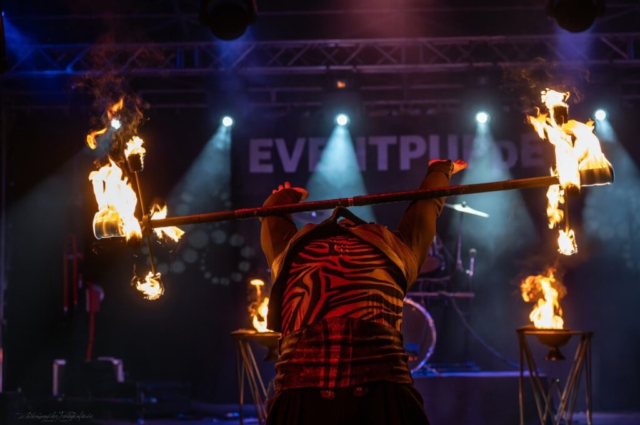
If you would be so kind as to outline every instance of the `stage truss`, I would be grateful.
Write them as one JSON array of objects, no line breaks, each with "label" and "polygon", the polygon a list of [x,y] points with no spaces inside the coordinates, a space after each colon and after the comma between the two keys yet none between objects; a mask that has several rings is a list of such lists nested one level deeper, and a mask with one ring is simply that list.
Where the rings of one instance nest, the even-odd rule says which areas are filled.
[{"label": "stage truss", "polygon": [[[15,21],[26,26],[37,24],[51,29],[53,44],[33,44],[9,55],[9,66],[1,80],[6,107],[13,109],[68,108],[73,99],[73,82],[76,77],[112,72],[129,75],[136,83],[136,90],[155,108],[210,108],[223,90],[216,81],[235,81],[242,87],[244,103],[268,111],[283,112],[300,109],[313,112],[322,110],[337,81],[343,81],[367,111],[457,111],[471,89],[496,87],[504,70],[520,67],[558,66],[589,69],[594,83],[611,89],[613,83],[622,102],[632,105],[640,103],[640,79],[636,76],[639,66],[640,36],[635,24],[640,13],[637,2],[610,3],[605,17],[599,18],[593,31],[571,36],[554,33],[552,21],[546,17],[543,5],[491,2],[482,5],[413,7],[408,10],[376,8],[366,9],[312,9],[291,10],[290,4],[261,6],[255,34],[265,34],[265,29],[281,28],[277,39],[262,38],[258,41],[216,42],[198,22],[198,1],[157,0],[142,3],[137,11],[124,11],[107,16],[51,14],[17,16]],[[77,40],[95,40],[106,20],[149,36],[149,42],[62,43],[70,25],[78,28]],[[308,23],[331,23],[340,19],[354,21],[353,30],[348,33],[336,30],[331,38],[302,29]],[[393,36],[404,32],[394,24],[406,22],[409,27],[417,22],[438,37]],[[485,29],[488,25],[497,36],[465,35],[470,19]],[[373,26],[378,33],[386,22],[388,37],[370,38]],[[45,80],[56,84],[33,84]],[[441,22],[456,22],[445,28]],[[519,35],[528,30],[531,35]],[[171,40],[198,40],[177,42]]]}]

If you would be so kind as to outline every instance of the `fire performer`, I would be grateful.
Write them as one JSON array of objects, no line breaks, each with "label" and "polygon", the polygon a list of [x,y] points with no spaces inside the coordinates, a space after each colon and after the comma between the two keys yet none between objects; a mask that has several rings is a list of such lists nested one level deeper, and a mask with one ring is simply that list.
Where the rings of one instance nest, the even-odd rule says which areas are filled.
[{"label": "fire performer", "polygon": [[[343,207],[336,208],[331,217],[317,225],[308,224],[299,231],[290,215],[262,217],[261,244],[271,271],[273,285],[269,305],[268,321],[269,329],[281,332],[280,357],[276,364],[276,393],[270,403],[267,424],[291,424],[320,425],[346,423],[429,425],[420,394],[414,387],[400,333],[404,296],[414,282],[435,235],[436,219],[443,208],[444,198],[415,201],[407,208],[396,231],[390,231],[384,226],[365,222]],[[461,160],[454,161],[431,160],[420,189],[448,186],[451,175],[465,168],[467,164]],[[307,190],[285,183],[273,192],[263,205],[268,206],[300,202],[308,197]]]}]

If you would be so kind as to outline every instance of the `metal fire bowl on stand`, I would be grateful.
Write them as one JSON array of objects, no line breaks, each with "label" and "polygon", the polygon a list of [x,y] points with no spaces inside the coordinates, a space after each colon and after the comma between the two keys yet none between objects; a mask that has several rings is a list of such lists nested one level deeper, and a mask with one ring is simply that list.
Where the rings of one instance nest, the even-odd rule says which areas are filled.
[{"label": "metal fire bowl on stand", "polygon": [[263,360],[268,361],[276,361],[278,357],[278,342],[282,333],[270,331],[264,332],[259,332],[255,330],[245,329],[240,329],[230,333],[236,339],[256,342],[268,350],[267,354]]},{"label": "metal fire bowl on stand", "polygon": [[548,329],[536,328],[532,326],[526,326],[519,329],[527,331],[527,333],[533,335],[545,346],[549,347],[549,351],[545,358],[545,360],[553,361],[566,359],[562,353],[561,353],[559,348],[567,344],[574,332],[567,328],[557,329]]}]

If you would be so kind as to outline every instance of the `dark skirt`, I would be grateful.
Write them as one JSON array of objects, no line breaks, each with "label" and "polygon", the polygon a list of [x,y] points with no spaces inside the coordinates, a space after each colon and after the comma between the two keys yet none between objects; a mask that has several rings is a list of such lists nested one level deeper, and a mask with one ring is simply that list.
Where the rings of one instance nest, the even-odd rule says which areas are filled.
[{"label": "dark skirt", "polygon": [[270,403],[267,425],[430,425],[424,410],[422,397],[412,385],[402,384],[386,381],[380,381],[362,385],[329,391],[316,388],[308,388],[284,390],[274,396]]}]

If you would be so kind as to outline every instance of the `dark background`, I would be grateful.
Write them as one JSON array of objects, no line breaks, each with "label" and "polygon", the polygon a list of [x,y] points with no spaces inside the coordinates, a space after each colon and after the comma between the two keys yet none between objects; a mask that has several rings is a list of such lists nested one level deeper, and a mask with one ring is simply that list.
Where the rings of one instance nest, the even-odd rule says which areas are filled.
[{"label": "dark background", "polygon": [[[3,126],[6,154],[6,268],[5,388],[41,398],[50,393],[52,359],[65,358],[73,365],[82,364],[86,348],[87,318],[81,307],[64,316],[62,310],[62,268],[65,238],[75,234],[84,258],[80,265],[84,280],[102,286],[106,295],[97,318],[94,355],[121,358],[131,381],[174,381],[190,383],[192,398],[210,403],[237,403],[236,361],[230,331],[251,326],[247,311],[253,293],[247,281],[254,276],[268,277],[259,245],[258,220],[190,226],[180,243],[157,246],[155,254],[164,270],[165,295],[158,301],[147,301],[129,284],[134,266],[146,271],[149,264],[143,248],[120,240],[94,240],[90,224],[96,208],[88,178],[98,154],[83,143],[98,113],[90,107],[96,98],[73,87],[82,75],[3,79]],[[555,251],[556,232],[547,229],[544,189],[531,189],[512,195],[475,195],[447,201],[469,203],[472,207],[492,213],[490,219],[465,216],[464,261],[469,248],[477,248],[475,299],[457,301],[474,330],[506,359],[517,361],[516,328],[527,324],[530,307],[519,297],[519,280],[558,261],[569,293],[562,301],[566,326],[576,330],[593,330],[594,405],[597,410],[635,410],[640,398],[640,323],[635,315],[640,294],[640,223],[637,212],[640,203],[636,106],[620,101],[618,87],[582,82],[584,101],[572,106],[571,117],[584,122],[593,114],[595,99],[606,99],[611,106],[610,122],[618,140],[603,140],[603,150],[616,169],[615,185],[586,189],[570,201],[572,222],[578,237],[579,254],[560,258]],[[284,138],[290,150],[297,137],[329,137],[333,128],[331,108],[274,115],[245,104],[242,86],[234,76],[212,76],[191,83],[205,101],[205,107],[156,107],[145,89],[176,86],[172,78],[156,80],[130,77],[130,90],[149,102],[145,122],[137,129],[147,146],[146,166],[140,178],[146,199],[166,198],[171,215],[260,206],[273,187],[285,180],[303,186],[310,177],[303,158],[299,172],[290,175],[277,167],[272,174],[249,174],[247,149],[252,138]],[[206,34],[195,24],[179,36],[166,30],[110,32],[123,26],[118,14],[138,13],[126,5],[114,3],[112,7],[70,2],[40,2],[37,13],[22,2],[3,2],[8,14],[28,39],[40,43],[96,42],[106,32],[121,40],[201,40]],[[397,17],[404,25],[365,26],[356,36],[392,37],[397,36],[552,33],[554,23],[525,1],[510,25],[497,10],[493,22],[476,22],[470,12],[444,14],[451,24],[434,27],[420,26],[420,14]],[[388,112],[380,117],[356,107],[351,137],[391,135],[440,135],[443,155],[448,134],[457,135],[461,152],[463,136],[475,133],[474,102],[464,97],[454,110],[416,116]],[[515,370],[489,351],[463,327],[451,304],[434,298],[426,305],[436,322],[438,340],[433,363],[475,362],[482,370]],[[494,110],[490,126],[494,140],[511,140],[519,149],[521,134],[531,132],[524,120],[536,98],[523,105],[519,98],[532,92],[508,90],[502,82],[506,74],[494,69],[488,92],[497,99],[511,99]],[[399,171],[395,150],[389,152],[389,171],[377,171],[371,147],[367,148],[368,168],[362,174],[368,194],[410,189],[418,186],[431,153],[412,161],[410,170]],[[257,39],[349,37],[353,22],[315,18],[306,23],[302,17],[295,28],[277,24],[279,18],[267,15],[251,34]],[[553,153],[542,140],[545,150],[543,166],[525,167],[519,159],[513,168],[496,172],[488,155],[469,158],[468,183],[547,175]],[[230,151],[208,152],[209,142],[230,102],[235,112]],[[459,214],[445,208],[437,226],[446,248],[454,252]],[[374,207],[379,223],[394,227],[405,204]],[[67,14],[92,15],[93,19],[68,20],[61,32],[57,21],[27,19],[31,16],[63,16]],[[27,90],[35,93],[33,104],[11,105],[16,93]],[[207,153],[207,161],[194,177],[188,169]],[[415,5],[409,2],[379,3],[397,10]],[[195,14],[194,2],[184,2],[185,13]],[[484,76],[472,74],[453,76],[461,81]],[[47,92],[63,93],[52,102]],[[64,107],[35,107],[43,102]],[[195,181],[189,192],[182,186]],[[463,183],[463,173],[452,182]],[[532,24],[539,14],[540,25]]]}]

